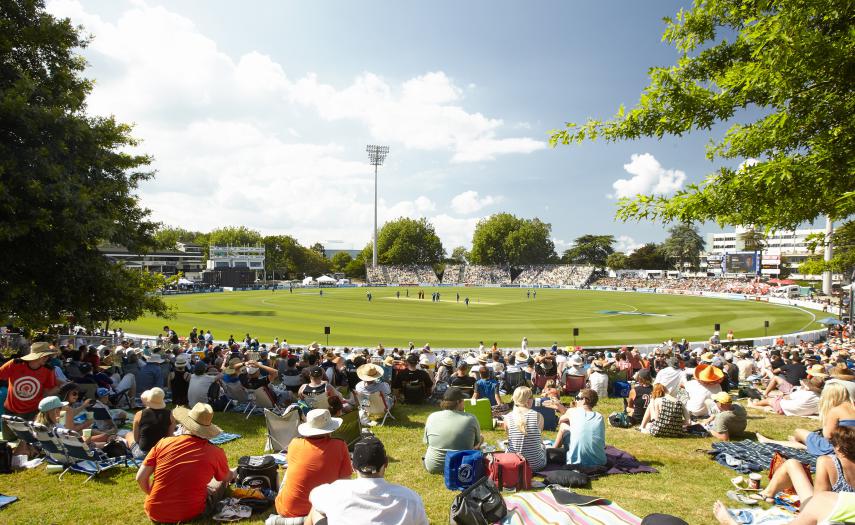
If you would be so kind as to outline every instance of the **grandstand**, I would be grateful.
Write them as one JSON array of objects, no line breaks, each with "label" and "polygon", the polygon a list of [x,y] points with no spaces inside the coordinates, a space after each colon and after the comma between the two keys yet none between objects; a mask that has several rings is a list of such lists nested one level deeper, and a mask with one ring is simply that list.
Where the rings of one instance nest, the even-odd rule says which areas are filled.
[{"label": "grandstand", "polygon": [[[441,280],[442,284],[451,284],[472,286],[487,285],[505,285],[518,284],[522,286],[567,286],[584,287],[593,276],[594,268],[590,266],[566,265],[531,265],[518,268],[511,268],[489,265],[471,265],[451,264],[446,267]],[[441,283],[430,265],[381,265],[375,268],[368,266],[366,274],[369,284],[426,284],[430,285]]]},{"label": "grandstand", "polygon": [[600,277],[590,285],[594,288],[616,288],[623,289],[654,288],[660,290],[704,292],[730,293],[756,295],[768,295],[772,287],[766,283],[756,281],[752,279],[733,279],[717,277],[697,278],[651,278],[629,277]]},{"label": "grandstand", "polygon": [[369,284],[408,284],[412,285],[419,284],[439,284],[439,280],[432,266],[428,265],[379,265],[375,268],[366,265],[366,273]]}]

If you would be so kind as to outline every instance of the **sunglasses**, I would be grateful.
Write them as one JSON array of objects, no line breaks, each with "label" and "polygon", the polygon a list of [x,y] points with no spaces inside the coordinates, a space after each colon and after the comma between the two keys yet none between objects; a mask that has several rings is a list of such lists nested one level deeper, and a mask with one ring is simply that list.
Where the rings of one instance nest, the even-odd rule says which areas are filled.
[{"label": "sunglasses", "polygon": [[582,396],[576,396],[575,399],[577,401],[585,401],[585,398]]}]

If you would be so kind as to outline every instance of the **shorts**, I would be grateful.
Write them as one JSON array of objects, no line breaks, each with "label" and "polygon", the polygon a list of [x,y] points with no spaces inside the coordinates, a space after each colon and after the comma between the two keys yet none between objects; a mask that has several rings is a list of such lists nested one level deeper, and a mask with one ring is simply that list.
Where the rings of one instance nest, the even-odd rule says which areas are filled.
[{"label": "shorts", "polygon": [[787,381],[783,376],[777,376],[780,381],[778,388],[779,391],[784,394],[789,394],[794,390],[794,386]]},{"label": "shorts", "polygon": [[833,447],[827,439],[822,435],[821,431],[816,431],[808,434],[805,442],[808,453],[817,456],[834,454],[834,450]]},{"label": "shorts", "polygon": [[781,402],[783,399],[783,397],[777,397],[771,400],[771,406],[777,414],[781,415],[785,415],[783,410],[781,407]]}]

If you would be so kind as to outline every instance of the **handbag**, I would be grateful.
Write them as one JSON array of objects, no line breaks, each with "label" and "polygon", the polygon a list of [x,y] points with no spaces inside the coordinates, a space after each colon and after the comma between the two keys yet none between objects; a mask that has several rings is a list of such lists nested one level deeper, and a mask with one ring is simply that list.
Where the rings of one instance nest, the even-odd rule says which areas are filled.
[{"label": "handbag", "polygon": [[[769,473],[769,479],[771,480],[776,470],[782,466],[789,459],[777,451],[775,451],[770,462]],[[802,463],[801,465],[805,472],[809,481],[813,482],[810,467]],[[789,488],[787,489],[783,489],[780,491],[790,495],[796,495],[795,488]]]},{"label": "handbag", "polygon": [[481,478],[454,498],[450,510],[450,525],[487,525],[498,522],[505,518],[507,514],[507,508],[503,498],[490,479],[486,476]]}]

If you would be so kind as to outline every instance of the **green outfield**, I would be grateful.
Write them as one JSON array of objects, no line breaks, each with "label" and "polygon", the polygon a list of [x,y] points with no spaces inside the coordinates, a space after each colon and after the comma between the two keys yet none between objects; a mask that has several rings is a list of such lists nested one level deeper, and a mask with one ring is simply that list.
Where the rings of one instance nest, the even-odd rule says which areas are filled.
[{"label": "green outfield", "polygon": [[[275,337],[293,344],[325,343],[324,326],[331,326],[330,344],[364,346],[383,344],[389,347],[406,345],[409,341],[441,347],[463,348],[496,342],[503,347],[518,346],[522,337],[527,337],[531,347],[550,346],[555,340],[561,345],[573,344],[572,329],[579,328],[578,345],[605,345],[627,343],[656,343],[671,337],[675,339],[704,340],[710,336],[715,323],[721,323],[722,334],[732,328],[737,338],[764,336],[764,321],[770,321],[769,334],[782,334],[822,327],[814,322],[823,313],[762,302],[645,294],[641,293],[539,289],[535,297],[528,298],[526,289],[500,288],[424,288],[426,299],[416,299],[418,288],[324,288],[322,296],[318,289],[236,292],[169,296],[165,299],[177,309],[174,319],[145,318],[120,325],[128,333],[155,335],[167,324],[181,335],[187,335],[192,327],[212,331],[216,340],[226,340],[231,334],[240,340],[248,333],[262,341],[270,341]],[[431,294],[437,290],[441,295],[439,303],[431,302]],[[369,290],[374,298],[369,302],[366,295]],[[467,296],[470,300],[468,308],[463,301]]]}]

